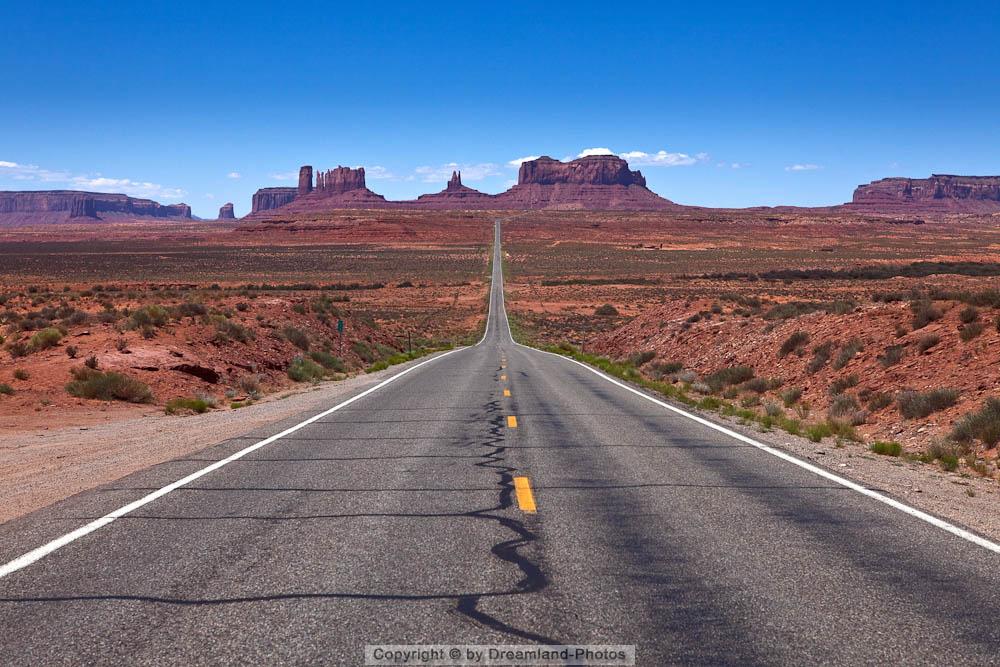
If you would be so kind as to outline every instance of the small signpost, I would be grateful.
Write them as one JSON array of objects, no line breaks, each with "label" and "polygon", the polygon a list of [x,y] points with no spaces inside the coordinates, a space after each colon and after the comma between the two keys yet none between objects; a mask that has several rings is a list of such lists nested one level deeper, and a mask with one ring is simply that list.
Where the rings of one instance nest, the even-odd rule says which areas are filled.
[{"label": "small signpost", "polygon": [[338,319],[337,324],[337,329],[339,337],[339,355],[342,360],[343,357],[343,340],[344,322],[342,319]]}]

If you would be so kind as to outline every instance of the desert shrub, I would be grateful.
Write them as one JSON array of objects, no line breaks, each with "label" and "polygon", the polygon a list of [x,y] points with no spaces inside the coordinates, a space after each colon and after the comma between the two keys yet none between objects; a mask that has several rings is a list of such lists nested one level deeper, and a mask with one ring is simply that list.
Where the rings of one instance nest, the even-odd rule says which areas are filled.
[{"label": "desert shrub", "polygon": [[835,370],[842,369],[860,352],[865,348],[859,339],[853,338],[844,345],[839,352],[832,365]]},{"label": "desert shrub", "polygon": [[32,335],[29,344],[30,351],[39,351],[55,347],[64,335],[56,328],[50,327],[41,330]]},{"label": "desert shrub", "polygon": [[887,456],[898,457],[902,452],[902,446],[900,443],[893,441],[875,441],[870,446],[870,450],[874,453]]},{"label": "desert shrub", "polygon": [[656,356],[656,352],[652,350],[648,350],[646,351],[636,352],[629,357],[629,362],[637,368],[653,360]]},{"label": "desert shrub", "polygon": [[912,328],[916,330],[924,327],[932,321],[936,321],[941,319],[943,315],[941,311],[928,298],[911,302],[910,307],[913,315]]},{"label": "desert shrub", "polygon": [[377,356],[376,354],[368,344],[361,340],[351,343],[351,350],[366,363],[372,363],[376,360]]},{"label": "desert shrub", "polygon": [[166,414],[171,415],[190,413],[194,413],[201,414],[214,407],[214,402],[204,397],[197,397],[193,398],[177,398],[169,400],[165,407]]},{"label": "desert shrub", "polygon": [[750,395],[743,397],[740,401],[740,405],[745,408],[750,408],[759,406],[761,403],[761,399],[759,395]]},{"label": "desert shrub", "polygon": [[968,342],[979,336],[984,331],[984,323],[977,321],[963,325],[959,332],[959,337],[964,342]]},{"label": "desert shrub", "polygon": [[64,319],[64,323],[68,325],[75,325],[77,326],[85,324],[90,320],[89,314],[83,311],[75,310]]},{"label": "desert shrub", "polygon": [[762,394],[772,388],[771,385],[771,381],[762,377],[755,377],[740,384],[739,389],[743,391],[753,392],[758,394]]},{"label": "desert shrub", "polygon": [[807,373],[814,374],[824,367],[828,363],[831,356],[834,345],[831,341],[827,341],[818,346],[813,349],[813,357],[807,365]]},{"label": "desert shrub", "polygon": [[969,442],[975,439],[983,442],[986,446],[991,448],[1000,442],[1000,398],[988,398],[978,411],[967,414],[957,422],[952,433],[952,438],[959,442]]},{"label": "desert shrub", "polygon": [[855,374],[851,374],[851,375],[837,379],[829,386],[828,391],[829,395],[834,397],[843,393],[848,389],[857,386],[859,383],[859,377]]},{"label": "desert shrub", "polygon": [[958,391],[951,389],[936,389],[923,392],[908,390],[900,392],[897,396],[897,405],[902,416],[907,419],[925,418],[934,412],[948,408],[956,403],[959,395]]},{"label": "desert shrub", "polygon": [[812,424],[806,427],[804,433],[808,439],[814,442],[820,442],[823,438],[831,436],[833,432],[830,427],[826,422],[821,422],[816,424]]},{"label": "desert shrub", "polygon": [[91,369],[98,369],[98,361],[96,356],[92,355],[86,359],[84,363],[85,367]]},{"label": "desert shrub", "polygon": [[245,312],[249,310],[249,304],[246,302],[241,302],[243,301],[236,303],[236,307],[237,311],[241,312]]},{"label": "desert shrub", "polygon": [[791,387],[780,393],[780,396],[785,406],[786,407],[790,407],[795,404],[800,400],[803,393],[803,389],[799,387]]},{"label": "desert shrub", "polygon": [[310,355],[313,361],[317,362],[326,369],[338,372],[345,372],[346,366],[342,360],[326,351],[313,351]]},{"label": "desert shrub", "polygon": [[805,345],[809,342],[809,334],[804,331],[795,331],[782,344],[778,353],[778,358],[783,358],[794,352],[801,354]]},{"label": "desert shrub", "polygon": [[881,410],[892,404],[893,399],[891,394],[884,392],[874,392],[867,399],[867,408],[873,412]]},{"label": "desert shrub", "polygon": [[835,396],[828,409],[828,416],[836,418],[840,418],[860,409],[860,406],[855,398],[846,394],[839,394]]},{"label": "desert shrub", "polygon": [[78,355],[79,349],[75,346],[71,345],[66,348],[65,352],[70,359],[75,359]]},{"label": "desert shrub", "polygon": [[4,383],[0,383],[0,395],[13,395],[16,391],[8,384]]},{"label": "desert shrub", "polygon": [[244,343],[251,341],[255,338],[253,331],[234,321],[222,318],[216,321],[216,333],[213,339],[219,343],[223,343],[231,341],[236,341]]},{"label": "desert shrub", "polygon": [[845,314],[853,311],[856,305],[853,301],[814,302],[793,301],[775,305],[763,314],[765,320],[781,320],[794,318],[815,312],[825,312],[829,314]]},{"label": "desert shrub", "polygon": [[71,395],[82,398],[106,400],[118,400],[136,403],[149,403],[154,399],[148,386],[134,378],[117,372],[103,372],[85,367],[71,369],[73,380],[66,385],[66,389]]},{"label": "desert shrub", "polygon": [[785,413],[783,408],[779,404],[772,402],[768,402],[764,404],[765,414],[770,417],[775,418],[783,417]]},{"label": "desert shrub", "polygon": [[594,315],[602,317],[615,317],[619,316],[619,311],[612,305],[607,303],[602,305],[596,309]]},{"label": "desert shrub", "polygon": [[259,396],[261,392],[261,386],[260,377],[255,374],[248,374],[239,378],[237,385],[247,396],[254,397]]},{"label": "desert shrub", "polygon": [[310,344],[308,336],[305,332],[292,326],[285,326],[282,331],[285,338],[295,346],[304,351],[308,351],[310,347]]},{"label": "desert shrub", "polygon": [[300,356],[296,356],[290,363],[287,370],[289,378],[297,382],[317,381],[323,378],[325,374],[324,368],[310,359]]},{"label": "desert shrub", "polygon": [[30,351],[28,343],[22,340],[9,342],[6,349],[13,359],[21,358],[28,355]]},{"label": "desert shrub", "polygon": [[968,306],[960,311],[959,316],[960,321],[964,324],[969,324],[979,320],[979,310],[974,306]]},{"label": "desert shrub", "polygon": [[666,362],[657,362],[651,364],[650,369],[655,376],[671,375],[680,372],[683,368],[683,363],[672,361]]},{"label": "desert shrub", "polygon": [[918,339],[917,346],[919,352],[923,353],[937,345],[940,341],[940,336],[936,334],[927,334]]},{"label": "desert shrub", "polygon": [[743,383],[753,378],[755,374],[754,370],[747,366],[733,366],[719,369],[708,375],[704,380],[711,388],[713,392],[717,392],[726,387]]},{"label": "desert shrub", "polygon": [[148,305],[138,308],[129,315],[128,328],[133,329],[143,329],[155,327],[163,327],[168,323],[170,315],[168,309],[159,305]]},{"label": "desert shrub", "polygon": [[887,368],[899,363],[905,352],[905,347],[902,345],[890,345],[885,348],[882,354],[878,356],[878,361],[883,368]]},{"label": "desert shrub", "polygon": [[905,326],[901,324],[897,324],[894,330],[895,336],[898,338],[904,337],[909,331]]},{"label": "desert shrub", "polygon": [[174,306],[171,310],[175,318],[190,317],[201,317],[207,315],[207,308],[203,304],[195,302],[185,302]]},{"label": "desert shrub", "polygon": [[29,379],[30,375],[28,371],[22,368],[18,368],[14,370],[13,375],[15,379],[23,381]]}]

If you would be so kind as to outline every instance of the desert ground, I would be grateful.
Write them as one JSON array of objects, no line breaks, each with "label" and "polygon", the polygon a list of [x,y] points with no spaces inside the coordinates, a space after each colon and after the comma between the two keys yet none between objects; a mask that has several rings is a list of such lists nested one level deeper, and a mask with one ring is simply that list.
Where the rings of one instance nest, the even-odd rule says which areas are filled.
[{"label": "desert ground", "polygon": [[[159,433],[187,434],[190,414],[207,412],[217,415],[299,393],[320,383],[362,376],[434,351],[476,340],[485,320],[491,225],[498,216],[503,222],[507,307],[520,339],[599,363],[609,360],[617,374],[746,427],[796,436],[800,455],[831,449],[875,455],[875,459],[992,483],[997,477],[997,427],[986,401],[1000,395],[999,216],[877,218],[833,211],[782,209],[715,211],[692,209],[681,213],[345,211],[276,222],[63,225],[5,230],[0,240],[0,431],[13,448],[2,467],[5,476],[39,480],[34,498],[19,499],[25,512],[52,498],[45,475],[61,480],[80,461],[90,465],[145,420]],[[169,458],[177,443],[129,460],[123,473]],[[60,449],[59,464],[45,460],[43,443]],[[78,457],[66,443],[80,441]],[[38,456],[26,455],[34,438]]]}]

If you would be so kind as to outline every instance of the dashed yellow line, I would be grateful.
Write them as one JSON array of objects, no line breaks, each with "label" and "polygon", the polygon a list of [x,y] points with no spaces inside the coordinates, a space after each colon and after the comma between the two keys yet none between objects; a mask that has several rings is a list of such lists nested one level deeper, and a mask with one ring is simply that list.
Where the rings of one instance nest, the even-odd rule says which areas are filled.
[{"label": "dashed yellow line", "polygon": [[503,392],[503,396],[506,397],[510,397],[511,395],[511,391],[508,389],[504,389]]},{"label": "dashed yellow line", "polygon": [[511,415],[507,417],[507,426],[510,428],[517,428],[517,420],[516,416]]},{"label": "dashed yellow line", "polygon": [[513,481],[514,483],[516,499],[519,507],[524,513],[536,513],[537,509],[529,481],[527,477],[514,477]]}]

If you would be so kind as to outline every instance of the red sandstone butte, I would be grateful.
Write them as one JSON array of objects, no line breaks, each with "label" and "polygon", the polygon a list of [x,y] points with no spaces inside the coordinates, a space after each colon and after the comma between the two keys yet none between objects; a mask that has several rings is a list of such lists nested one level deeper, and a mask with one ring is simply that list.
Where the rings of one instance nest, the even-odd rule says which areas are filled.
[{"label": "red sandstone butte", "polygon": [[218,218],[220,220],[230,220],[235,219],[234,208],[233,203],[227,203],[220,207]]},{"label": "red sandstone butte", "polygon": [[964,176],[934,174],[928,179],[914,179],[897,177],[881,179],[859,187],[855,190],[850,208],[880,212],[934,211],[962,213],[990,213],[1000,211],[1000,176]]},{"label": "red sandstone butte", "polygon": [[151,200],[135,198],[122,194],[98,193],[79,191],[62,190],[58,191],[10,191],[0,192],[0,225],[66,222],[70,220],[131,219],[151,218],[174,219],[191,219],[191,209],[187,204],[165,205]]}]

